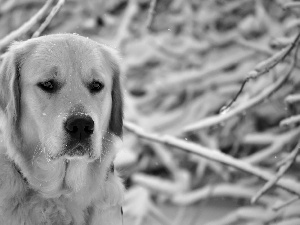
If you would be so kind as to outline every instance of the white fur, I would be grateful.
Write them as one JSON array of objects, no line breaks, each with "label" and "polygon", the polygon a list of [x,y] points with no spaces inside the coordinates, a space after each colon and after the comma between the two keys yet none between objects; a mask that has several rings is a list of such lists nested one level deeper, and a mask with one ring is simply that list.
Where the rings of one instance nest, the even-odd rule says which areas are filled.
[{"label": "white fur", "polygon": [[[114,136],[121,136],[122,104],[120,85],[115,83],[119,78],[116,57],[108,47],[104,47],[88,39],[75,35],[62,34],[46,36],[14,44],[10,49],[0,68],[0,105],[1,113],[3,142],[0,146],[0,225],[38,225],[42,224],[57,225],[117,225],[122,224],[121,206],[123,199],[123,185],[117,174],[109,170],[115,155],[112,143]],[[87,114],[91,115],[95,122],[95,130],[92,137],[92,145],[93,157],[66,157],[61,154],[65,137],[63,122],[70,112],[78,105],[86,110]],[[58,92],[56,97],[50,97],[37,88],[36,83],[49,74],[44,74],[49,67],[55,65],[60,70],[59,79],[64,80],[65,88]],[[106,86],[102,94],[96,95],[89,94],[82,79],[89,80],[88,73],[90,68],[96,68]]]}]

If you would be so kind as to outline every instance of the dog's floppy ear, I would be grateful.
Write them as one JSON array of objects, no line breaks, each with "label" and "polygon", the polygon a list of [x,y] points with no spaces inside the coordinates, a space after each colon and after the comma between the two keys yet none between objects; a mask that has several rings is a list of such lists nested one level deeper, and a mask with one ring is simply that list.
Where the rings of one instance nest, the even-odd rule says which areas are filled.
[{"label": "dog's floppy ear", "polygon": [[122,137],[123,131],[123,98],[120,81],[120,69],[119,60],[117,55],[114,51],[114,50],[106,46],[102,45],[101,44],[101,49],[103,54],[113,73],[113,77],[112,94],[111,92],[112,98],[112,106],[110,119],[109,124],[109,131],[120,137]]},{"label": "dog's floppy ear", "polygon": [[19,71],[19,61],[12,46],[9,51],[4,55],[4,59],[1,63],[0,72],[0,108],[4,113],[9,121],[16,125],[19,116],[20,108],[20,99],[19,76],[20,78]]},{"label": "dog's floppy ear", "polygon": [[[20,87],[20,69],[25,57],[25,55],[28,51],[28,46],[23,44],[25,42],[16,42],[12,44],[7,53],[4,54],[4,57],[0,65],[0,109],[4,114],[6,118],[8,124],[7,125],[11,128],[17,128],[19,117],[20,119],[20,94],[21,96]],[[12,130],[7,132],[13,132]]]}]

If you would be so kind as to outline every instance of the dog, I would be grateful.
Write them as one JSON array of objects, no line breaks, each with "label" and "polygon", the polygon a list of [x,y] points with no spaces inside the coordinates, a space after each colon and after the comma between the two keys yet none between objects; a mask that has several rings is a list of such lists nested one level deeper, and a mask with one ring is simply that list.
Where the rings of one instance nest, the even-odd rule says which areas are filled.
[{"label": "dog", "polygon": [[116,153],[113,147],[113,139],[122,137],[123,115],[123,103],[120,79],[120,69],[119,58],[114,49],[76,34],[53,34],[13,43],[8,50],[1,64],[0,75],[0,106],[3,123],[2,138],[0,157],[0,225],[39,225],[44,224],[67,225],[117,225],[122,224],[122,205],[124,188],[120,179],[114,169],[113,160]]}]

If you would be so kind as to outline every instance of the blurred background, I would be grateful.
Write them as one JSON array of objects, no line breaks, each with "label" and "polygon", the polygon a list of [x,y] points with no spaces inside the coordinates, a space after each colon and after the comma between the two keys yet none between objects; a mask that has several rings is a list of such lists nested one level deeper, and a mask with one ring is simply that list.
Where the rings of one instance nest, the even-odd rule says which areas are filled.
[{"label": "blurred background", "polygon": [[298,141],[300,130],[299,101],[300,63],[298,59],[300,1],[283,0],[66,0],[0,0],[0,51],[2,55],[13,40],[24,40],[46,34],[70,32],[85,36],[117,48],[121,56],[125,104],[125,121],[123,141],[117,140],[118,153],[115,163],[127,189],[124,204],[124,225],[279,225],[300,225],[300,180],[300,162]]}]

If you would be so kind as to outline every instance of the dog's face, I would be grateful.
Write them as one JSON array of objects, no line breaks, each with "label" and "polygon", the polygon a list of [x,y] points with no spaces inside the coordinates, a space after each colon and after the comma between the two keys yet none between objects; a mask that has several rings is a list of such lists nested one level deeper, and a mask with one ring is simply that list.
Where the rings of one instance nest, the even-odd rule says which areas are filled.
[{"label": "dog's face", "polygon": [[81,45],[72,39],[68,41],[70,45],[65,41],[59,41],[56,43],[36,46],[36,48],[28,59],[27,58],[21,68],[20,87],[22,91],[21,98],[21,107],[22,111],[20,120],[21,128],[21,134],[25,141],[27,146],[36,146],[42,142],[50,159],[55,159],[60,157],[73,158],[85,158],[85,160],[92,160],[100,157],[102,141],[108,129],[112,105],[112,94],[113,72],[103,53],[93,46]]},{"label": "dog's face", "polygon": [[88,176],[92,171],[93,164],[101,163],[109,153],[109,144],[113,135],[122,136],[122,99],[119,81],[119,67],[112,50],[93,41],[76,35],[51,35],[15,44],[10,50],[2,65],[1,76],[1,83],[3,89],[0,100],[0,105],[7,115],[6,134],[10,147],[16,151],[7,153],[15,160],[20,168],[34,185],[44,187],[44,192],[54,192],[66,186],[78,190],[88,183]]}]

